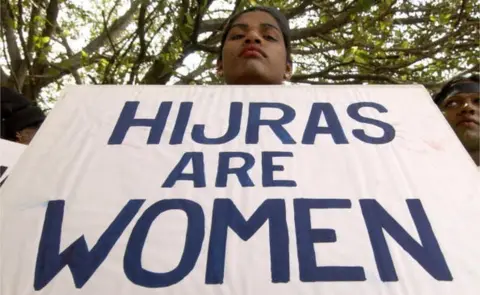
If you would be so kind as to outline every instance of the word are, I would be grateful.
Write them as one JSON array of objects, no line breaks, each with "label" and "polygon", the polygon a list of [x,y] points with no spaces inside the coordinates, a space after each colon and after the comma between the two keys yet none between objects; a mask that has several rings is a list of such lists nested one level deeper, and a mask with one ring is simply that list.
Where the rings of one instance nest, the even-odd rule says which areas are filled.
[{"label": "word are", "polygon": [[[296,144],[297,142],[284,126],[293,121],[296,116],[295,109],[287,104],[268,102],[252,102],[248,104],[247,124],[244,138],[245,144],[258,144],[260,127],[269,127],[279,140],[284,144]],[[243,112],[243,102],[231,102],[226,133],[219,137],[209,137],[205,135],[206,126],[202,124],[194,124],[191,130],[187,130],[194,102],[181,102],[169,141],[170,145],[182,144],[186,134],[189,134],[194,142],[206,145],[216,145],[228,143],[240,135]],[[123,143],[128,131],[132,127],[150,127],[150,132],[146,144],[160,144],[172,106],[172,101],[165,101],[160,104],[155,118],[137,118],[136,114],[140,101],[127,101],[124,106],[108,141],[108,145],[119,145]],[[305,145],[314,145],[317,134],[325,134],[330,135],[335,144],[349,144],[347,138],[332,103],[317,102],[312,104],[311,110],[300,142]],[[366,108],[373,109],[380,113],[389,112],[383,105],[372,102],[357,102],[349,105],[346,111],[350,118],[358,122],[378,127],[383,131],[383,135],[376,137],[370,136],[362,129],[352,129],[353,136],[363,142],[370,144],[385,144],[391,142],[395,136],[395,129],[388,123],[361,115],[360,110]],[[274,120],[262,119],[262,112],[266,109],[276,109],[283,113],[280,119]],[[322,118],[326,120],[327,126],[318,126]]]},{"label": "word are", "polygon": [[[253,155],[245,152],[219,152],[218,160],[217,174],[215,180],[215,187],[227,187],[228,175],[235,175],[242,187],[253,187],[255,184],[247,172],[255,165],[255,159]],[[195,188],[206,187],[205,164],[203,152],[185,152],[177,164],[172,170],[161,187],[167,188],[171,188],[175,185],[177,181],[192,181]],[[274,158],[293,157],[293,153],[287,152],[264,151],[261,158],[262,176],[262,187],[297,187],[295,180],[286,180],[274,179],[274,171],[285,171],[284,165],[274,164]],[[239,167],[231,167],[231,159],[242,159],[243,165]],[[183,172],[190,163],[192,164],[192,173]]]},{"label": "word are", "polygon": [[[155,288],[169,287],[180,282],[194,269],[200,254],[205,236],[206,221],[204,211],[198,203],[187,199],[164,199],[155,203],[145,210],[133,228],[126,246],[123,264],[124,273],[131,282],[142,287]],[[266,222],[269,227],[269,235],[271,275],[271,283],[288,283],[290,279],[289,232],[286,216],[285,199],[267,199],[260,205],[249,219],[245,218],[231,199],[214,199],[211,228],[208,246],[205,279],[205,284],[223,284],[226,257],[227,233],[229,229],[245,241],[249,240]],[[135,199],[128,202],[90,250],[82,236],[60,253],[62,225],[65,203],[64,199],[49,201],[47,208],[37,256],[34,281],[34,290],[42,290],[66,265],[70,268],[76,288],[82,288],[98,269],[127,227],[137,214],[145,200]],[[438,281],[452,281],[453,278],[422,204],[419,199],[408,199],[406,202],[420,239],[420,244],[374,199],[361,199],[359,201],[380,278],[383,282],[399,281],[386,239],[386,232],[431,276]],[[352,207],[350,199],[314,199],[301,198],[293,200],[295,229],[300,281],[305,282],[366,281],[365,269],[361,266],[317,266],[314,243],[334,243],[336,239],[335,229],[321,228],[312,228],[311,221],[312,209],[348,209]],[[182,256],[177,266],[169,272],[159,273],[146,270],[142,265],[142,252],[152,223],[162,214],[171,210],[181,210],[187,217],[188,221],[185,233],[185,242]],[[168,244],[168,236],[163,238]],[[250,273],[244,273],[243,276],[248,277]]]}]

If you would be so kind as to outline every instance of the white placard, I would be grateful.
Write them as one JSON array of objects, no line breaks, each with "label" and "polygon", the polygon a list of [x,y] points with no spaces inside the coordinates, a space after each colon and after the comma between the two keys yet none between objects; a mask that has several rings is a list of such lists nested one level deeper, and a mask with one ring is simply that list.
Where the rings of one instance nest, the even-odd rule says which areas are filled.
[{"label": "white placard", "polygon": [[303,294],[367,295],[380,294],[425,295],[477,294],[480,289],[480,229],[478,225],[480,205],[477,170],[423,86],[229,87],[83,86],[69,88],[43,125],[32,145],[24,154],[2,190],[0,200],[1,294],[158,294],[179,295],[242,294]]},{"label": "white placard", "polygon": [[26,146],[22,144],[2,139],[0,139],[0,188],[6,180],[10,172],[15,164],[22,154]]}]

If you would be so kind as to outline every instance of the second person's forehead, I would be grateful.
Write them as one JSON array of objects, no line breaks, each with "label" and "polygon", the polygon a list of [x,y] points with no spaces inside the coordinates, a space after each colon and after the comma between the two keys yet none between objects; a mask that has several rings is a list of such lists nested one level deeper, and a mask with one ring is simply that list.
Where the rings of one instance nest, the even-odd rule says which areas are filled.
[{"label": "second person's forehead", "polygon": [[454,100],[465,99],[478,98],[480,95],[480,93],[473,93],[459,92],[454,95],[450,96],[447,100]]}]

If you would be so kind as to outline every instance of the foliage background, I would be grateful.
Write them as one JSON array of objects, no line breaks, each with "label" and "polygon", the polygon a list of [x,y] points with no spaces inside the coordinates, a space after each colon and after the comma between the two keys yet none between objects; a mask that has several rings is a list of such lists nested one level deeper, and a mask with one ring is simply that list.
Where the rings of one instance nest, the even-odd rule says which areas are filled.
[{"label": "foliage background", "polygon": [[93,1],[71,0],[1,0],[1,18],[0,79],[2,86],[14,87],[33,101],[48,109],[56,101],[59,91],[67,84],[220,84],[214,70],[222,28],[226,19],[234,12],[253,5],[264,5],[279,7],[289,18],[293,36],[294,68],[293,83],[323,84],[380,84],[421,83],[434,92],[446,79],[479,71],[480,4],[478,0],[418,0],[414,1],[334,0],[299,1],[289,0],[246,1],[212,0],[99,0]]}]

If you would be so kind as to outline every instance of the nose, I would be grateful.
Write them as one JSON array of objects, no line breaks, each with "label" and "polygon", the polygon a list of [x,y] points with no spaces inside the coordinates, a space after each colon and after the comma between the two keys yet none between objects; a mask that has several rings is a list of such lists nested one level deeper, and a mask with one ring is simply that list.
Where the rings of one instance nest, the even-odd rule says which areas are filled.
[{"label": "nose", "polygon": [[255,30],[249,30],[247,34],[246,33],[245,43],[249,44],[253,43],[260,44],[262,43],[261,39],[261,35]]},{"label": "nose", "polygon": [[464,100],[462,107],[461,106],[461,111],[460,113],[461,115],[466,114],[474,114],[475,112],[478,108],[475,107],[473,102],[469,100],[465,101]]}]

